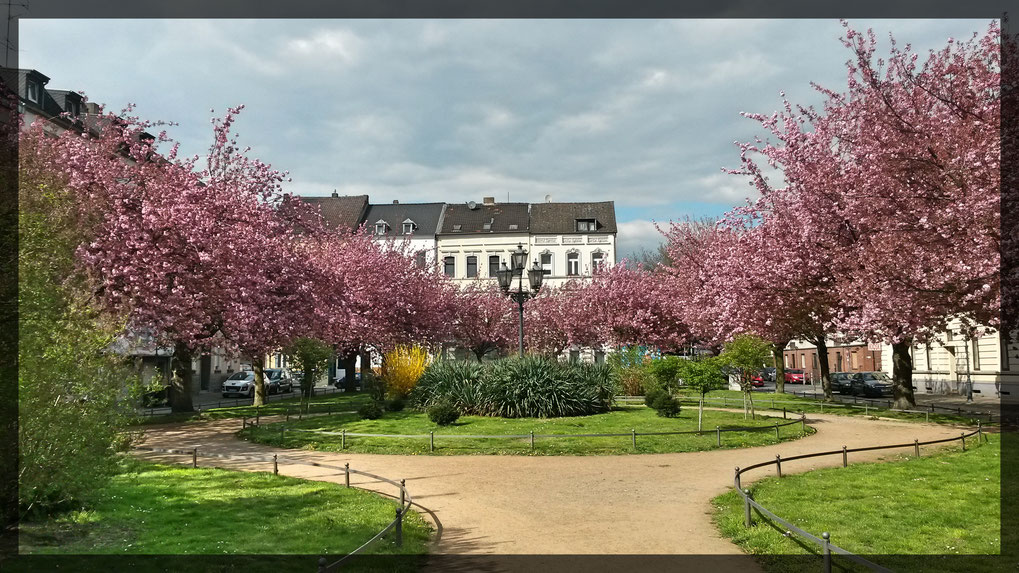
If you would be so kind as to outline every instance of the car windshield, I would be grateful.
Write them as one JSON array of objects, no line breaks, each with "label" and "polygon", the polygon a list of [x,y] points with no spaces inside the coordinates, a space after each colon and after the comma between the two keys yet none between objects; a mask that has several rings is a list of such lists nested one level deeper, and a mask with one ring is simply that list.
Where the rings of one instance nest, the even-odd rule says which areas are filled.
[{"label": "car windshield", "polygon": [[850,376],[846,373],[835,373],[831,375],[832,379],[835,379],[842,380],[846,379]]},{"label": "car windshield", "polygon": [[281,377],[281,371],[279,370],[267,370],[266,372],[271,380],[275,380]]},{"label": "car windshield", "polygon": [[868,373],[864,373],[862,377],[866,380],[871,380],[885,382],[890,382],[890,379],[887,374],[880,372],[872,372]]},{"label": "car windshield", "polygon": [[247,379],[247,373],[242,371],[241,372],[237,372],[232,375],[227,379],[229,380],[243,380]]},{"label": "car windshield", "polygon": [[799,369],[789,369],[785,371],[791,374],[803,374],[805,370]]}]

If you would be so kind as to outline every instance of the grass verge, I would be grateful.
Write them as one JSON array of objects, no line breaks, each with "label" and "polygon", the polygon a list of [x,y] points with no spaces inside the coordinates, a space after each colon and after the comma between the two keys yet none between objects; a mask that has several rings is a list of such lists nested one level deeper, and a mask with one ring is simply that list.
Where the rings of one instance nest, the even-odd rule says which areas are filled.
[{"label": "grass verge", "polygon": [[[256,417],[256,410],[255,406],[234,406],[218,408],[203,408],[200,412],[178,413],[149,416],[140,416],[135,420],[135,425],[149,425],[182,422],[192,420],[213,420],[229,418]],[[368,393],[362,392],[338,392],[311,399],[308,411],[312,414],[332,413],[342,411],[353,411],[371,400]],[[262,416],[283,415],[288,413],[297,417],[300,398],[295,397],[271,402],[258,408],[257,413]]]},{"label": "grass verge", "polygon": [[[983,419],[985,426],[991,425],[986,422],[986,416],[979,417],[938,413],[909,413],[890,410],[884,407],[874,406],[864,407],[862,400],[859,405],[842,404],[838,402],[824,403],[818,400],[787,394],[777,394],[769,392],[753,392],[754,404],[757,410],[774,410],[781,411],[784,406],[790,414],[795,412],[818,413],[841,415],[875,416],[906,421],[916,421],[956,425],[960,424],[975,425],[977,419]],[[729,390],[717,390],[706,395],[705,407],[723,407],[742,408],[742,392]],[[686,406],[698,403],[699,394],[680,390],[681,402]]]},{"label": "grass verge", "polygon": [[[817,536],[827,530],[833,544],[860,555],[878,555],[871,560],[895,571],[915,571],[920,561],[908,555],[994,555],[1000,552],[1000,435],[991,434],[988,443],[963,451],[944,449],[920,459],[897,456],[891,462],[854,464],[846,468],[826,468],[780,478],[771,477],[755,482],[750,488],[755,500],[780,517]],[[722,534],[758,558],[767,573],[823,570],[819,547],[795,536],[785,537],[783,528],[753,510],[755,525],[745,528],[743,500],[734,490],[713,499],[715,522]],[[1002,564],[991,558],[925,560],[931,571],[995,571]],[[834,555],[832,562],[844,570],[857,570],[849,560]]]},{"label": "grass verge", "polygon": [[[374,493],[329,483],[278,476],[269,473],[187,468],[125,459],[123,468],[89,510],[73,512],[43,521],[20,523],[20,554],[136,555],[155,554],[192,554],[237,555],[266,554],[345,555],[365,542],[392,521],[397,503]],[[425,555],[431,528],[419,514],[410,511],[403,522],[403,546],[397,548],[390,535],[367,548],[369,554],[396,555]]]},{"label": "grass verge", "polygon": [[[340,436],[288,431],[281,436],[281,424],[269,424],[240,431],[240,437],[278,447],[366,453],[458,455],[471,454],[568,455],[597,455],[682,452],[717,449],[715,428],[758,427],[769,429],[762,431],[722,432],[722,448],[735,448],[772,444],[804,436],[800,424],[781,427],[777,440],[774,425],[788,420],[758,415],[756,420],[744,420],[742,414],[704,410],[703,435],[640,436],[639,432],[678,431],[697,430],[697,408],[684,408],[677,418],[658,417],[652,409],[641,406],[624,406],[603,414],[558,418],[525,418],[511,419],[474,416],[463,416],[452,426],[439,426],[430,421],[425,413],[411,411],[389,412],[379,420],[362,420],[352,414],[312,418],[284,425],[289,429],[339,431],[385,434],[424,435],[416,438],[347,437],[343,448]],[[533,451],[528,438],[435,438],[435,452],[430,452],[428,432],[438,435],[526,435],[532,431],[536,434],[577,434],[624,433],[628,435],[615,437],[535,438]],[[637,446],[634,450],[630,433],[632,429],[638,430]],[[808,425],[805,433],[814,433]]]}]

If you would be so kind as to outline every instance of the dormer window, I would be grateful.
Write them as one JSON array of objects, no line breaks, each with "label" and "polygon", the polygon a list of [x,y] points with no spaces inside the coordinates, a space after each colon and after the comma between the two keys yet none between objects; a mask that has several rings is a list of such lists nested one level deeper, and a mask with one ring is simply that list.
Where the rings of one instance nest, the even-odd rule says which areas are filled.
[{"label": "dormer window", "polygon": [[405,235],[412,234],[417,227],[417,226],[412,220],[408,218],[402,224],[403,234]]},{"label": "dormer window", "polygon": [[72,117],[76,117],[80,115],[80,104],[76,101],[69,99],[66,100],[65,111]]},{"label": "dormer window", "polygon": [[374,224],[375,230],[375,235],[384,235],[388,232],[389,228],[388,224],[383,220],[379,220]]},{"label": "dormer window", "polygon": [[593,232],[597,230],[597,221],[594,219],[576,219],[576,228],[577,232]]},{"label": "dormer window", "polygon": [[36,103],[40,103],[41,86],[37,83],[33,81],[27,81],[27,99],[32,102]]}]

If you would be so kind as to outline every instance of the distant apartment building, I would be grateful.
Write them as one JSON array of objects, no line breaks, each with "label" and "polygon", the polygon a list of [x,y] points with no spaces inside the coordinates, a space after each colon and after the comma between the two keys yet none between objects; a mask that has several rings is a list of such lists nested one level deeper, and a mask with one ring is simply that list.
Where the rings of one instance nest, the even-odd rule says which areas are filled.
[{"label": "distant apartment building", "polygon": [[[436,238],[439,265],[445,275],[462,284],[466,284],[479,278],[495,279],[497,271],[503,263],[510,264],[510,255],[519,245],[526,249],[529,245],[529,205],[525,203],[508,203],[496,204],[493,198],[487,196],[482,203],[446,204],[441,226]],[[528,267],[532,266],[529,255]]]},{"label": "distant apartment building", "polygon": [[374,239],[396,248],[405,248],[407,253],[412,256],[420,268],[430,267],[436,263],[436,236],[443,218],[445,203],[425,203],[403,204],[395,201],[391,204],[369,205],[363,220],[366,231],[370,233]]}]

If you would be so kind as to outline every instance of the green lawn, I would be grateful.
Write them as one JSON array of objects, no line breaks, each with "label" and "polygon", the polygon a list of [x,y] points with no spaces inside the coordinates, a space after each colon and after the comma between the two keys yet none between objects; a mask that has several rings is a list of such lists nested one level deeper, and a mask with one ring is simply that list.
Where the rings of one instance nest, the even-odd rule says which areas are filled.
[{"label": "green lawn", "polygon": [[[819,413],[845,415],[866,415],[910,421],[928,421],[932,423],[959,424],[975,424],[974,418],[940,413],[933,414],[896,412],[883,407],[872,406],[865,408],[862,400],[856,407],[848,404],[844,405],[838,402],[824,403],[818,400],[787,394],[777,394],[769,392],[752,392],[755,407],[759,410],[774,410],[781,411],[784,406],[791,413],[796,412]],[[719,407],[742,408],[742,391],[716,390],[706,395],[705,407]],[[679,393],[684,406],[696,404],[700,394],[680,389]],[[986,416],[979,418],[986,421]]]},{"label": "green lawn", "polygon": [[[654,410],[641,406],[626,406],[603,414],[561,418],[528,418],[510,419],[463,415],[454,425],[443,427],[432,423],[424,413],[412,411],[388,412],[379,420],[362,420],[351,414],[312,418],[287,424],[286,428],[366,433],[426,435],[420,438],[391,438],[347,437],[345,451],[366,453],[459,455],[470,454],[571,455],[684,452],[716,449],[715,427],[771,427],[786,420],[758,415],[756,420],[744,420],[742,414],[705,410],[703,424],[705,435],[639,436],[640,432],[697,430],[697,408],[684,408],[678,418],[658,417]],[[341,451],[341,436],[292,431],[280,436],[281,424],[266,424],[261,427],[244,429],[239,435],[253,441],[281,447]],[[633,448],[631,436],[568,438],[536,438],[533,451],[529,439],[435,438],[435,452],[429,452],[429,431],[438,435],[525,435],[532,431],[536,434],[630,433],[632,429],[638,430],[637,449]],[[734,448],[778,443],[773,429],[765,431],[722,433],[722,448]],[[791,440],[802,436],[800,423],[780,428],[780,440]]]},{"label": "green lawn", "polygon": [[[116,476],[91,509],[40,522],[22,522],[20,532],[20,554],[95,554],[110,555],[169,554],[291,554],[343,556],[364,543],[393,520],[397,502],[374,493],[335,484],[257,473],[160,465],[128,459],[124,463],[124,472]],[[368,553],[392,555],[425,555],[431,528],[419,514],[409,511],[403,526],[403,546],[398,548],[389,536],[369,547]]]},{"label": "green lawn", "polygon": [[[181,413],[139,417],[135,422],[140,425],[145,425],[181,422],[191,420],[211,420],[231,418],[256,417],[256,408],[252,406],[234,406],[219,408],[203,408],[201,413]],[[344,411],[353,411],[370,400],[368,392],[342,392],[332,393],[311,399],[308,412],[316,414]],[[297,417],[300,399],[296,397],[279,400],[274,400],[258,408],[259,415],[265,416],[286,414],[288,412],[293,416]]]},{"label": "green lawn", "polygon": [[[775,514],[820,537],[821,532],[830,532],[832,544],[861,555],[879,555],[874,562],[897,571],[917,570],[918,559],[893,555],[997,555],[1000,551],[1000,435],[991,434],[989,442],[975,448],[975,439],[965,453],[950,446],[918,459],[897,455],[894,461],[815,470],[803,474],[762,479],[750,487],[755,499]],[[742,498],[733,490],[714,499],[716,523],[723,534],[749,553],[759,555],[766,572],[822,570],[818,546],[794,536],[787,539],[772,522],[754,511],[755,526],[745,528]],[[977,558],[924,561],[936,571],[995,571],[1001,565],[994,560]],[[836,556],[833,562],[847,567],[851,562]],[[785,554],[807,556],[799,558],[781,557]]]}]

